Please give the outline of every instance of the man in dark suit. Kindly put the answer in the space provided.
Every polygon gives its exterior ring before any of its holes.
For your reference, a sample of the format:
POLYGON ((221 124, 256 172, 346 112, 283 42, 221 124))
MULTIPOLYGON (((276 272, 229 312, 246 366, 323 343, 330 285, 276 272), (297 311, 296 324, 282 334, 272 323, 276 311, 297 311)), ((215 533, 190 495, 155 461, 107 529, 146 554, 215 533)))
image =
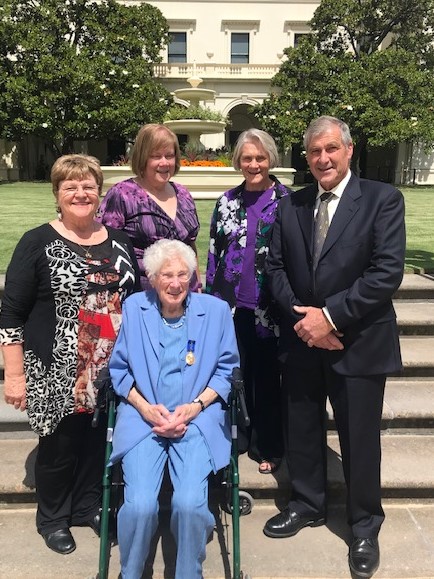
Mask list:
POLYGON ((380 472, 380 426, 386 376, 402 369, 397 326, 392 297, 402 281, 405 249, 404 203, 402 193, 391 185, 357 178, 350 170, 353 147, 348 125, 333 117, 321 117, 311 122, 303 139, 310 170, 318 183, 292 193, 280 203, 267 262, 267 270, 271 291, 281 310, 280 358, 283 371, 282 382, 286 452, 292 491, 288 507, 265 523, 264 532, 269 537, 290 537, 305 527, 325 524, 327 471, 326 458, 326 396, 330 399, 340 440, 343 467, 347 490, 347 515, 354 537, 349 553, 349 564, 352 572, 361 577, 372 577, 379 565, 378 535, 384 516, 381 501, 380 472))

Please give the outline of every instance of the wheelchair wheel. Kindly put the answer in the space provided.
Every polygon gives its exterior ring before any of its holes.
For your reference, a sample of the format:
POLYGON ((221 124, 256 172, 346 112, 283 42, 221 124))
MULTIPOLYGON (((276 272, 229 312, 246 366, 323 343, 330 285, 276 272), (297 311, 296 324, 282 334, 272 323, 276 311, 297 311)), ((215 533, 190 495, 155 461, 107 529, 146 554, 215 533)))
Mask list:
MULTIPOLYGON (((254 504, 254 500, 252 496, 246 491, 240 490, 239 493, 239 500, 240 516, 244 516, 250 514, 253 508, 254 504)), ((227 501, 224 509, 227 513, 231 514, 233 510, 232 501, 231 496, 227 501)))
POLYGON ((244 491, 240 490, 242 491, 239 491, 240 503, 240 515, 243 516, 250 514, 253 508, 254 503, 254 499, 253 498, 248 492, 244 491))

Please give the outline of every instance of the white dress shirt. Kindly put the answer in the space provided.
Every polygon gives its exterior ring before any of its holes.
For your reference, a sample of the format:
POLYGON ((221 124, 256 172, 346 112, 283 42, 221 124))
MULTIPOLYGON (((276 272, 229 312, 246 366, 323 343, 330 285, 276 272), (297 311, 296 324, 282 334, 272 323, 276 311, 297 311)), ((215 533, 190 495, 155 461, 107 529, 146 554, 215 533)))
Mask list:
MULTIPOLYGON (((333 195, 327 205, 329 224, 331 224, 333 218, 343 193, 351 177, 351 172, 349 169, 346 176, 341 180, 337 186, 330 190, 329 190, 333 195)), ((326 191, 318 182, 318 191, 314 211, 314 218, 316 218, 320 203, 320 196, 326 191)), ((323 307, 322 310, 324 314, 333 327, 333 329, 337 331, 336 327, 327 308, 328 307, 323 307)))
POLYGON ((318 182, 318 191, 314 211, 314 218, 316 218, 320 203, 320 197, 324 192, 328 191, 332 193, 333 195, 327 205, 329 221, 329 225, 330 224, 335 213, 341 197, 351 177, 351 172, 349 169, 347 174, 341 182, 334 188, 330 190, 325 190, 318 182))

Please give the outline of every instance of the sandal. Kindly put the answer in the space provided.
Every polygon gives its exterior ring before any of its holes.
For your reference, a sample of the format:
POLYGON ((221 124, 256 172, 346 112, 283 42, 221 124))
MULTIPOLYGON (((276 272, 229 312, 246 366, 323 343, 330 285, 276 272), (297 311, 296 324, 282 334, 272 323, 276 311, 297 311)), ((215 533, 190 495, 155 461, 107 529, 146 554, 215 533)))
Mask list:
POLYGON ((278 462, 274 462, 273 460, 261 459, 260 464, 259 462, 258 472, 261 474, 272 474, 277 471, 280 466, 280 461, 278 462))

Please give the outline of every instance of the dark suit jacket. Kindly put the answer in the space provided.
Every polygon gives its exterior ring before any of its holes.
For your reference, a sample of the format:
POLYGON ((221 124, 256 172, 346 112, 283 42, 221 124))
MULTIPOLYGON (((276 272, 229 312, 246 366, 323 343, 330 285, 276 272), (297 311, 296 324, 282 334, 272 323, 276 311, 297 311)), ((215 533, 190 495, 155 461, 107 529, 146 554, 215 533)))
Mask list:
POLYGON ((404 200, 400 191, 388 184, 358 178, 353 174, 341 198, 329 229, 315 274, 312 269, 313 217, 317 187, 313 185, 292 193, 282 200, 279 206, 266 267, 271 291, 279 306, 281 313, 280 359, 285 363, 308 366, 318 360, 319 356, 328 356, 336 373, 352 376, 395 373, 402 368, 395 312, 392 303, 392 296, 402 282, 405 248, 404 200), (308 347, 294 332, 293 327, 299 318, 292 309, 294 305, 327 307, 338 330, 344 333, 344 351, 329 351, 308 347))

